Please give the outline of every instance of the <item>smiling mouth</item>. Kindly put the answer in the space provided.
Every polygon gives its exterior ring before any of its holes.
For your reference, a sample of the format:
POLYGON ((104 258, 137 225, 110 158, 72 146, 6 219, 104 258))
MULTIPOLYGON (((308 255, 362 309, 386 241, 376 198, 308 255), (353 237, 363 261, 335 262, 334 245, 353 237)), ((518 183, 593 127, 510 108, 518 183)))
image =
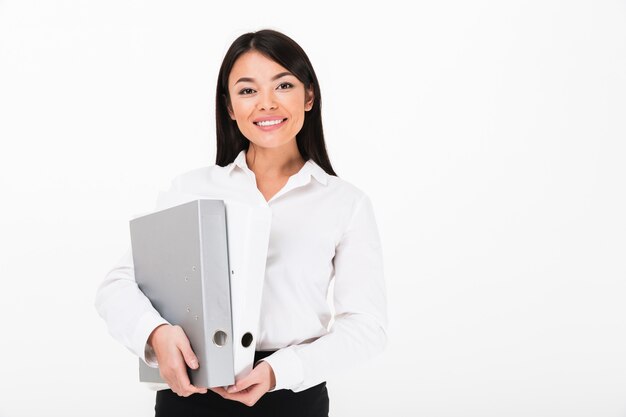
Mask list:
POLYGON ((282 123, 288 119, 286 118, 282 119, 270 120, 267 121, 253 122, 255 125, 263 127, 273 126, 282 123))

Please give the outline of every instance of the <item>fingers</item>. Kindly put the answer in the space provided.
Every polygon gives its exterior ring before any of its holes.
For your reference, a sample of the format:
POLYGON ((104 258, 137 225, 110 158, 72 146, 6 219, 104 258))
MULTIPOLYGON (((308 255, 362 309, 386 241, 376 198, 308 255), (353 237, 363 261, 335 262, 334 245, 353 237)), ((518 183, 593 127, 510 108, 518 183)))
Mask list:
POLYGON ((207 388, 203 387, 197 387, 191 384, 190 382, 182 355, 179 352, 179 359, 180 360, 176 361, 178 365, 173 368, 174 373, 172 378, 168 382, 172 390, 173 391, 180 396, 186 397, 191 395, 195 393, 199 393, 203 394, 207 392, 207 388))
POLYGON ((177 345, 181 352, 184 358, 185 362, 189 367, 196 370, 199 366, 197 358, 191 347, 189 342, 186 337, 180 340, 177 345))
POLYGON ((214 387, 212 388, 208 388, 212 391, 218 394, 223 397, 224 397, 228 394, 226 390, 222 387, 214 387))
POLYGON ((231 393, 235 393, 247 390, 249 388, 254 385, 256 385, 261 381, 249 380, 241 380, 234 385, 227 387, 226 388, 226 392, 231 393))
POLYGON ((160 333, 154 342, 155 351, 159 365, 160 373, 162 378, 177 395, 186 397, 196 393, 206 393, 207 389, 203 387, 197 387, 191 384, 187 373, 186 364, 193 369, 197 369, 199 366, 197 358, 192 349, 188 339, 180 326, 169 326, 160 333))
POLYGON ((207 389, 203 387, 197 387, 191 384, 185 368, 181 367, 183 369, 176 369, 176 378, 173 386, 171 386, 172 390, 173 391, 180 396, 187 397, 195 393, 199 393, 203 394, 207 392, 207 389))
POLYGON ((233 385, 226 387, 226 391, 229 393, 235 393, 244 390, 253 385, 258 384, 262 384, 268 390, 272 389, 275 385, 275 379, 273 371, 270 365, 266 362, 260 362, 258 366, 253 369, 247 376, 239 380, 233 385))
POLYGON ((254 405, 267 391, 267 390, 263 388, 261 384, 254 384, 240 391, 232 394, 227 392, 223 387, 215 388, 210 389, 223 397, 226 399, 240 402, 250 407, 254 405))
POLYGON ((248 375, 241 379, 237 380, 235 384, 227 387, 225 387, 227 393, 235 393, 244 390, 249 387, 262 381, 257 372, 254 368, 248 375))
POLYGON ((211 388, 211 390, 227 399, 240 402, 251 407, 269 390, 271 382, 270 379, 270 366, 254 368, 247 376, 237 381, 234 385, 227 387, 223 387, 211 388))
POLYGON ((162 375, 162 377, 169 385, 173 392, 180 396, 187 397, 195 393, 203 394, 207 392, 207 388, 203 387, 197 387, 191 384, 186 372, 184 368, 180 369, 176 369, 173 376, 162 375))

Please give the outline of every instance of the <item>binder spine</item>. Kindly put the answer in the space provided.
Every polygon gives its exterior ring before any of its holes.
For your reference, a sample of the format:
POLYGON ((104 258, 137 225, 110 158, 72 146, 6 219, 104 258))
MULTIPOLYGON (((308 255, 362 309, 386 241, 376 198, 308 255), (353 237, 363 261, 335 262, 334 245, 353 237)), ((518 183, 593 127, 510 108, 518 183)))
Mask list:
POLYGON ((203 360, 210 368, 208 373, 209 377, 208 387, 234 385, 233 346, 233 331, 231 313, 231 298, 230 275, 226 237, 226 224, 224 202, 215 200, 211 201, 199 200, 198 205, 201 257, 203 312, 203 318, 205 330, 205 350, 207 357, 203 360))

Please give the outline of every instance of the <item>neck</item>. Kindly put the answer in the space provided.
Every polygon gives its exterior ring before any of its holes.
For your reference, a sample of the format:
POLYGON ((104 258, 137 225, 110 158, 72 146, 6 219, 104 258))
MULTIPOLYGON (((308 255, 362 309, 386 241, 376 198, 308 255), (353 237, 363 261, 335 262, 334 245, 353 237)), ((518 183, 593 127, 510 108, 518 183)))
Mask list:
POLYGON ((290 176, 296 173, 301 169, 305 162, 300 153, 297 147, 295 139, 287 144, 279 148, 265 148, 257 146, 251 143, 246 154, 246 162, 249 168, 256 176, 277 178, 275 177, 290 176))

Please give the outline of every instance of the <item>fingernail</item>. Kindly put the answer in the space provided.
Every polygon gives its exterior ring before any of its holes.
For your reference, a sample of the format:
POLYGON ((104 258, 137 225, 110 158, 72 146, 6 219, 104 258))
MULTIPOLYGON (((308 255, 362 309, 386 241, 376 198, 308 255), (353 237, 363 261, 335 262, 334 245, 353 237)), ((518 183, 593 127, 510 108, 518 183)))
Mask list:
POLYGON ((195 369, 198 367, 198 362, 196 360, 192 360, 191 362, 191 366, 194 370, 195 369))

